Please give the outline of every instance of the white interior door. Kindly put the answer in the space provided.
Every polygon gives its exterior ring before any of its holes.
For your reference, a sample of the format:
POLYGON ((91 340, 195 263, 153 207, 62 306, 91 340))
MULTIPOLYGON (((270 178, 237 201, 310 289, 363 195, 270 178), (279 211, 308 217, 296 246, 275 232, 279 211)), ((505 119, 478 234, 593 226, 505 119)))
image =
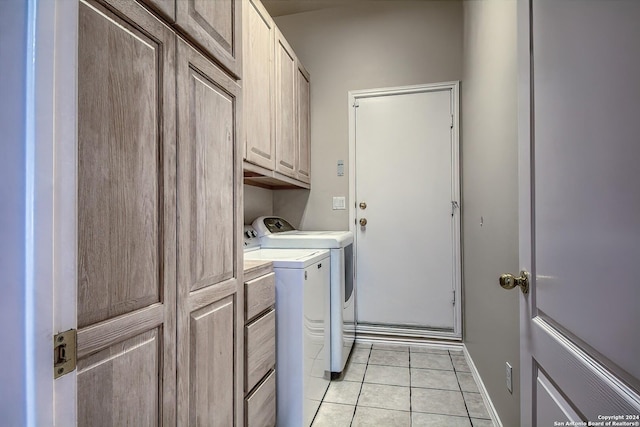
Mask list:
POLYGON ((457 203, 458 197, 457 140, 454 129, 457 89, 457 84, 450 84, 353 93, 355 138, 353 157, 355 161, 355 205, 354 213, 356 242, 357 318, 359 327, 406 329, 415 328, 449 334, 458 333, 455 299, 455 292, 459 283, 459 227, 457 203))
POLYGON ((640 188, 637 173, 640 127, 640 86, 637 79, 640 74, 640 2, 628 0, 602 2, 562 0, 542 2, 523 0, 519 4, 520 128, 520 258, 522 267, 531 272, 531 293, 521 296, 521 343, 522 427, 568 425, 567 421, 604 422, 590 425, 640 425, 640 325, 638 263, 640 259, 640 188), (613 419, 621 424, 605 424, 613 419))

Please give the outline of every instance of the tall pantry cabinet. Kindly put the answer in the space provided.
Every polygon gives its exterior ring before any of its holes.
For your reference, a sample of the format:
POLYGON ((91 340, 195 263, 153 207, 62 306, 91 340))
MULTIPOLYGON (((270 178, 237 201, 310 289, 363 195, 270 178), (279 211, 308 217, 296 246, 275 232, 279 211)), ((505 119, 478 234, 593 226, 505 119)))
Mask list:
POLYGON ((78 284, 77 382, 78 426, 109 425, 222 426, 243 425, 243 293, 241 228, 242 148, 240 141, 241 87, 239 82, 241 45, 240 0, 203 1, 148 0, 149 8, 133 0, 81 0, 79 6, 78 65, 78 284), (193 23, 172 26, 171 15, 185 22, 181 3, 189 4, 193 23), (203 31, 192 30, 195 24, 203 31), (210 34, 209 45, 204 34, 210 34))

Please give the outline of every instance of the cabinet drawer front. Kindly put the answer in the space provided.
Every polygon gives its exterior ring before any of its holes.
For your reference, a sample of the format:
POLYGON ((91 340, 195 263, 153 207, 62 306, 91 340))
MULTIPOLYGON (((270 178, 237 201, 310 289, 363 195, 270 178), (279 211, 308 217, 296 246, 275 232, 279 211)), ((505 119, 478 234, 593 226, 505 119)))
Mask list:
POLYGON ((245 418, 247 427, 270 427, 275 426, 276 418, 276 374, 273 370, 266 380, 249 396, 245 400, 245 418))
POLYGON ((246 351, 246 359, 245 392, 250 391, 268 371, 275 366, 275 309, 271 311, 245 327, 246 351))
POLYGON ((256 316, 275 304, 275 273, 271 273, 245 283, 245 318, 247 321, 251 320, 256 316))

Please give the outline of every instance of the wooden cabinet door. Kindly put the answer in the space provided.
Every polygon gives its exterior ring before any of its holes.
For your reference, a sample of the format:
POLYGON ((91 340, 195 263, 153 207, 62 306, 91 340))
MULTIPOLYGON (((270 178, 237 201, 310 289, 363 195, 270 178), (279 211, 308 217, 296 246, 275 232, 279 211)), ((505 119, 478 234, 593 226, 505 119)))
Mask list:
POLYGON ((297 115, 295 94, 296 90, 296 80, 297 70, 295 54, 278 29, 276 28, 275 56, 276 102, 275 114, 276 124, 276 171, 296 179, 297 138, 296 133, 296 119, 297 115))
POLYGON ((311 152, 310 139, 310 75, 298 60, 297 75, 297 138, 298 154, 296 175, 297 179, 306 183, 310 183, 311 152))
POLYGON ((271 170, 275 170, 275 131, 273 111, 274 71, 273 57, 274 53, 274 36, 275 26, 271 18, 259 0, 248 0, 245 6, 244 13, 244 56, 243 85, 245 136, 245 159, 249 162, 271 170))
POLYGON ((177 154, 178 180, 177 202, 178 206, 178 281, 177 340, 178 426, 229 426, 242 424, 243 381, 243 298, 241 226, 241 158, 238 137, 239 132, 238 115, 240 111, 240 87, 236 82, 180 39, 177 48, 178 144, 177 154))
POLYGON ((81 0, 79 6, 78 63, 78 224, 77 319, 78 329, 77 402, 79 426, 175 425, 176 265, 176 233, 175 76, 175 38, 172 31, 134 1, 111 0, 109 10, 98 2, 81 0))
POLYGON ((200 46, 208 54, 236 77, 241 77, 242 67, 242 22, 241 18, 242 0, 176 0, 176 25, 186 32, 187 36, 200 46))

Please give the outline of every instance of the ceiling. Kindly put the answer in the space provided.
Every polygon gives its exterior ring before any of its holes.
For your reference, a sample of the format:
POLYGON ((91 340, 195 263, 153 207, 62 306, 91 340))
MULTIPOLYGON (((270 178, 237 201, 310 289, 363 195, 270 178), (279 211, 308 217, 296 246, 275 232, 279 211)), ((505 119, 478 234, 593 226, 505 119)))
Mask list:
MULTIPOLYGON (((274 17, 312 11, 349 5, 359 4, 377 1, 386 1, 384 0, 262 0, 263 4, 271 16, 274 17)), ((434 1, 432 0, 410 0, 413 1, 434 1)), ((396 0, 385 0, 388 1, 398 1, 396 0)))
POLYGON ((341 6, 364 1, 362 0, 262 0, 263 4, 271 16, 274 17, 299 13, 341 6))

